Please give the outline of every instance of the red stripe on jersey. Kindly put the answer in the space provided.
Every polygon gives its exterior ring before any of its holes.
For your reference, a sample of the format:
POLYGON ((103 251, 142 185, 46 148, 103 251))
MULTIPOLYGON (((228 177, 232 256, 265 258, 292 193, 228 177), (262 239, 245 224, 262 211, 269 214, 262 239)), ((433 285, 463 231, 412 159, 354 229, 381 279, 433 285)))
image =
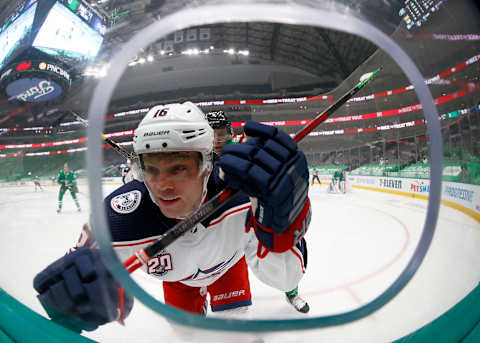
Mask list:
POLYGON ((152 238, 154 239, 150 239, 143 241, 132 243, 114 243, 113 246, 116 247, 124 247, 140 245, 157 241, 159 239, 157 238, 152 238))
POLYGON ((119 310, 119 317, 117 320, 121 325, 125 325, 124 323, 125 313, 125 309, 124 292, 124 288, 122 287, 121 286, 118 290, 118 300, 117 302, 119 310))
POLYGON ((82 230, 78 239, 72 251, 81 247, 89 246, 91 239, 91 232, 89 228, 88 224, 84 224, 82 228, 82 230))
POLYGON ((215 221, 210 223, 207 227, 218 224, 220 222, 228 216, 237 212, 242 211, 249 208, 252 205, 248 205, 237 209, 230 212, 225 213, 224 215, 215 221))

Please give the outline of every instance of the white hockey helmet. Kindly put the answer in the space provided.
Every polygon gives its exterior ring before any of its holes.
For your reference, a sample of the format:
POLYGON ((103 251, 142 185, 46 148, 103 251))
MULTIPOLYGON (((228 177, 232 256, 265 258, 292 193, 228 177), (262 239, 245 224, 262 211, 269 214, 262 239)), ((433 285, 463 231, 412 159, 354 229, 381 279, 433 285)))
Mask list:
POLYGON ((211 168, 213 149, 213 141, 214 133, 207 120, 204 113, 192 102, 181 103, 156 106, 151 109, 142 120, 139 125, 134 134, 133 145, 135 153, 139 155, 147 153, 162 152, 197 151, 202 154, 202 169, 207 168, 211 168))

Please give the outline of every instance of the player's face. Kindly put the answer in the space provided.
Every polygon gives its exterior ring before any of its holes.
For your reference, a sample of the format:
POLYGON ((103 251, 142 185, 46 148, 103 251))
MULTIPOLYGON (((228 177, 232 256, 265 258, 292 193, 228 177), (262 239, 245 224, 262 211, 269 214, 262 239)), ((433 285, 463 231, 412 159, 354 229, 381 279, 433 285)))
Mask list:
POLYGON ((173 218, 183 218, 196 210, 200 205, 202 199, 203 183, 203 174, 200 173, 200 153, 196 152, 180 152, 176 153, 156 153, 143 155, 144 165, 144 178, 153 196, 161 211, 166 217, 173 218))
POLYGON ((227 143, 232 137, 226 130, 225 128, 220 128, 222 129, 214 129, 214 149, 217 154, 221 155, 221 150, 227 143))

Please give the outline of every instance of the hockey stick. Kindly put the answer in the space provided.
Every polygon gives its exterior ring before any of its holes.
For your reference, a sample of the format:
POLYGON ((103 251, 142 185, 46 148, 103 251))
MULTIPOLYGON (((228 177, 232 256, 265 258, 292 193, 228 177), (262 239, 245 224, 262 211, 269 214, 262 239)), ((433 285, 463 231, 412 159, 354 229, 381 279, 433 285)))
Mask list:
MULTIPOLYGON (((136 154, 125 149, 107 137, 103 134, 102 135, 102 139, 107 143, 116 151, 120 154, 127 159, 129 159, 133 160, 137 158, 136 154)), ((80 116, 80 115, 71 110, 70 109, 71 114, 83 125, 88 128, 88 121, 80 116)))
MULTIPOLYGON (((216 195, 203 205, 195 212, 188 216, 181 222, 171 228, 156 241, 150 245, 139 250, 123 263, 129 273, 133 272, 144 264, 147 265, 150 258, 161 251, 184 234, 184 233, 192 228, 198 223, 206 219, 222 206, 233 199, 240 194, 240 191, 226 188, 216 195)), ((345 103, 362 88, 379 72, 381 68, 370 74, 344 95, 315 118, 308 124, 295 134, 293 140, 298 143, 301 140, 316 127, 330 116, 334 112, 345 103)))

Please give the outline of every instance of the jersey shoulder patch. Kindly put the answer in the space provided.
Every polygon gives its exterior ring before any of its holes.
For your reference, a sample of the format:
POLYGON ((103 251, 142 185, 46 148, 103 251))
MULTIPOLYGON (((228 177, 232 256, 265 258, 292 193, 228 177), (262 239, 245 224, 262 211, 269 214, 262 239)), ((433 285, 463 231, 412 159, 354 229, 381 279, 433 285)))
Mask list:
POLYGON ((111 198, 110 203, 111 208, 116 212, 120 214, 127 214, 132 212, 136 210, 140 204, 142 196, 142 193, 138 190, 133 190, 115 196, 111 198))
POLYGON ((175 220, 164 217, 159 208, 151 199, 148 190, 143 182, 137 180, 133 180, 115 190, 106 197, 104 201, 107 217, 108 224, 113 242, 121 242, 138 240, 160 235, 164 233, 176 224, 175 220))

